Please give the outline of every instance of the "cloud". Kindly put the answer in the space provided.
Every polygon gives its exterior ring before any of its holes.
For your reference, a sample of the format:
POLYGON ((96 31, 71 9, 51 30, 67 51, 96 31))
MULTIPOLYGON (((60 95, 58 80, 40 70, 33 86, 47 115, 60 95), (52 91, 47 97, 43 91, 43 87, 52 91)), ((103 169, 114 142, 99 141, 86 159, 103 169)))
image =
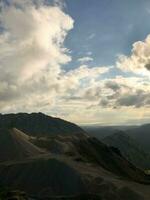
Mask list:
POLYGON ((91 56, 93 53, 90 51, 89 50, 86 54, 89 56, 91 56))
POLYGON ((89 35, 87 39, 89 40, 93 39, 96 35, 97 34, 93 33, 89 35))
POLYGON ((66 5, 65 0, 54 0, 54 5, 60 7, 62 10, 65 6, 66 8, 66 5))
POLYGON ((93 61, 93 58, 88 56, 87 57, 83 57, 78 59, 79 62, 83 64, 89 62, 89 61, 93 61))
POLYGON ((0 50, 1 54, 0 59, 0 67, 3 72, 3 75, 8 76, 15 80, 21 76, 25 80, 29 78, 37 72, 44 69, 58 66, 58 73, 59 71, 59 64, 64 64, 70 61, 71 59, 67 54, 66 56, 67 50, 62 45, 68 31, 73 28, 73 20, 67 15, 62 12, 58 7, 44 6, 36 7, 32 4, 23 5, 19 3, 24 7, 19 9, 19 8, 15 6, 16 4, 3 8, 0 17, 1 25, 5 31, 1 34, 1 38, 5 38, 1 42, 1 46, 0 50))
POLYGON ((131 57, 130 55, 129 57, 124 55, 119 56, 119 60, 117 62, 117 67, 124 71, 131 72, 142 75, 150 76, 150 35, 148 35, 146 39, 143 41, 139 41, 134 43, 133 46, 131 53, 131 57))
POLYGON ((137 107, 150 106, 150 93, 145 92, 141 90, 138 90, 136 91, 131 94, 128 93, 120 96, 117 100, 117 106, 125 106, 127 107, 132 106, 137 107))
POLYGON ((108 88, 109 88, 113 90, 114 91, 118 91, 119 90, 121 86, 115 82, 110 80, 111 81, 107 81, 105 85, 107 89, 108 88))
POLYGON ((0 71, 1 69, 0 78, 0 106, 1 112, 36 111, 42 110, 44 112, 55 107, 58 101, 65 102, 64 97, 72 93, 74 94, 87 81, 89 84, 101 75, 107 72, 110 69, 106 67, 97 67, 91 68, 86 65, 82 65, 75 69, 66 72, 62 69, 62 65, 71 61, 71 57, 68 49, 64 47, 64 41, 68 33, 73 27, 73 19, 62 10, 59 6, 45 5, 43 1, 36 1, 36 4, 30 0, 26 1, 14 0, 7 5, 3 3, 1 6, 0 21, 2 32, 0 32, 0 71))
POLYGON ((129 78, 119 77, 117 78, 109 81, 109 80, 105 83, 103 91, 104 90, 105 90, 109 93, 107 95, 103 96, 102 97, 100 101, 100 105, 104 106, 103 101, 104 99, 105 101, 105 106, 108 107, 116 108, 125 107, 132 107, 136 108, 145 107, 150 107, 150 87, 148 86, 146 87, 144 86, 148 84, 148 80, 144 80, 139 78, 129 78), (110 92, 109 90, 110 88, 110 92))
POLYGON ((94 108, 100 109, 99 108, 115 109, 119 109, 127 107, 138 108, 150 107, 150 87, 148 79, 139 78, 131 77, 133 78, 127 77, 119 76, 113 79, 98 79, 96 78, 90 82, 89 80, 87 85, 82 87, 80 86, 76 92, 70 96, 69 100, 80 103, 83 102, 84 106, 90 110, 94 108))
POLYGON ((109 68, 107 67, 96 67, 90 68, 90 67, 86 65, 83 65, 75 69, 68 71, 67 73, 61 74, 61 76, 57 82, 59 90, 59 93, 58 98, 62 100, 60 101, 66 102, 66 103, 71 100, 78 100, 82 99, 82 95, 79 90, 84 91, 91 85, 95 82, 95 80, 100 78, 101 76, 109 71, 109 68))
POLYGON ((150 105, 150 100, 149 96, 150 92, 150 87, 147 88, 148 80, 144 80, 140 78, 126 78, 121 76, 114 79, 96 79, 89 84, 86 84, 86 86, 80 85, 77 90, 68 93, 68 97, 66 94, 65 98, 60 100, 57 108, 59 113, 66 112, 65 118, 69 120, 75 121, 79 123, 96 124, 103 124, 107 125, 114 124, 131 124, 148 122, 150 115, 149 111, 150 105), (113 83, 115 82, 119 89, 116 89, 116 87, 107 87, 111 82, 113 83))
MULTIPOLYGON (((0 36, 0 106, 1 112, 15 112, 24 111, 28 112, 35 111, 40 111, 48 113, 58 115, 62 113, 68 120, 79 121, 89 120, 89 116, 94 120, 100 119, 103 121, 111 117, 123 108, 126 113, 128 109, 134 110, 138 109, 143 110, 150 107, 150 86, 148 76, 150 67, 149 56, 149 37, 143 42, 138 42, 134 44, 131 56, 121 56, 117 62, 117 66, 124 71, 130 71, 139 74, 141 73, 146 76, 130 77, 117 76, 113 78, 106 78, 106 73, 110 73, 111 66, 102 66, 90 67, 88 62, 93 61, 90 51, 87 57, 78 58, 79 64, 75 69, 64 70, 62 66, 70 62, 72 58, 69 53, 69 49, 64 46, 64 42, 67 35, 74 25, 73 19, 63 11, 62 6, 56 0, 53 4, 45 4, 43 0, 28 0, 24 1, 18 0, 12 0, 7 4, 1 1, 0 24, 1 29, 0 36), (99 115, 102 111, 102 116, 99 115)), ((113 120, 119 120, 119 116, 118 118, 113 120)))
MULTIPOLYGON (((2 31, 0 33, 0 71, 1 69, 0 78, 0 104, 4 106, 5 101, 11 102, 13 100, 24 102, 21 98, 31 95, 36 101, 36 98, 40 97, 39 93, 44 96, 47 96, 41 91, 51 90, 48 94, 49 99, 54 94, 57 89, 59 81, 57 82, 61 73, 62 73, 61 65, 65 64, 72 60, 68 54, 68 50, 63 45, 64 41, 69 30, 73 29, 73 19, 62 11, 59 7, 47 5, 44 5, 43 1, 36 1, 36 4, 32 3, 35 2, 30 0, 26 1, 14 0, 7 5, 3 1, 1 5, 0 22, 2 31)), ((27 105, 27 98, 25 102, 27 105)))

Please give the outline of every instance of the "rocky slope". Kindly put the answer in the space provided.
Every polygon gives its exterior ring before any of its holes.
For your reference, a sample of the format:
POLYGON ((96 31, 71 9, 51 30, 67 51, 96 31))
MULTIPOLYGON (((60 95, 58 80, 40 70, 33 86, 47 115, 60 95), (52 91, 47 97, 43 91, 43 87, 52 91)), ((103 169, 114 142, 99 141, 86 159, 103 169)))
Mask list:
POLYGON ((17 130, 19 129, 14 128, 10 129, 2 128, 0 130, 0 162, 16 160, 24 160, 24 159, 37 156, 43 153, 44 153, 44 151, 31 143, 30 141, 29 143, 29 136, 28 136, 21 131, 17 130))

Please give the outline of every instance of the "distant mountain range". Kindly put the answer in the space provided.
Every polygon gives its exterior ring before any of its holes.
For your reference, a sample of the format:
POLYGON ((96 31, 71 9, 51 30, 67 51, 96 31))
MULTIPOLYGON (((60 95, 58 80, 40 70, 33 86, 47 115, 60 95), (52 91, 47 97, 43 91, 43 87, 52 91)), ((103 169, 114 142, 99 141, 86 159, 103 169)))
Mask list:
POLYGON ((127 134, 126 134, 122 131, 117 131, 117 132, 102 139, 101 141, 110 146, 112 146, 118 148, 124 157, 131 162, 136 166, 137 166, 143 169, 150 169, 150 154, 146 153, 135 139, 134 139, 127 134))
POLYGON ((112 126, 104 127, 106 126, 102 127, 104 126, 83 126, 82 128, 87 132, 89 136, 95 137, 101 140, 102 139, 107 136, 111 135, 117 131, 117 130, 121 130, 117 128, 119 127, 112 126))
POLYGON ((149 188, 150 182, 149 176, 140 169, 127 160, 118 148, 106 145, 96 138, 90 136, 80 127, 72 123, 60 119, 47 116, 41 113, 33 113, 31 114, 22 113, 18 114, 0 115, 0 199, 15 199, 15 195, 19 197, 23 200, 28 199, 40 200, 49 199, 67 199, 78 200, 82 199, 91 200, 93 199, 98 200, 135 200, 149 200, 150 192, 149 188))
POLYGON ((109 127, 91 126, 83 127, 86 132, 91 136, 95 137, 99 139, 106 144, 118 148, 124 157, 130 161, 138 167, 144 169, 149 169, 150 167, 150 124, 144 124, 146 125, 138 126, 107 126, 109 127))
POLYGON ((91 136, 93 136, 101 140, 102 139, 117 132, 117 131, 121 131, 120 130, 127 134, 134 139, 140 144, 144 151, 147 151, 145 152, 150 153, 150 124, 144 124, 146 125, 136 126, 108 126, 103 127, 99 126, 84 126, 83 129, 91 136))
POLYGON ((131 129, 127 130, 127 133, 135 139, 141 144, 145 151, 149 152, 150 154, 150 124, 147 124, 140 126, 133 129, 131 129))

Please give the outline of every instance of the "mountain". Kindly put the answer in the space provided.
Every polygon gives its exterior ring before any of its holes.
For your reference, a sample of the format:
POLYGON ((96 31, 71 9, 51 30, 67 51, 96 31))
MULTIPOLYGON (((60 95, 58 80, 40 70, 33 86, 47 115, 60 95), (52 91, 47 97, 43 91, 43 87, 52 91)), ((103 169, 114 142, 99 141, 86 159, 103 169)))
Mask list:
POLYGON ((135 167, 124 158, 117 149, 108 147, 95 138, 84 138, 77 140, 77 137, 74 146, 78 153, 78 157, 73 155, 51 154, 44 154, 29 160, 20 161, 16 162, 12 161, 0 164, 0 184, 7 188, 12 188, 16 190, 25 191, 29 196, 33 196, 39 199, 61 199, 62 196, 65 199, 79 199, 79 196, 83 194, 83 199, 93 199, 106 200, 113 199, 124 200, 143 199, 147 200, 150 193, 148 189, 149 179, 143 172, 135 167), (126 198, 125 193, 129 193, 126 198), (146 183, 146 186, 142 185, 146 183), (138 187, 138 193, 136 190, 138 187))
POLYGON ((42 113, 33 113, 29 114, 25 113, 19 113, 17 114, 0 114, 0 128, 12 128, 14 127, 32 136, 42 136, 42 137, 46 136, 50 136, 60 134, 84 134, 85 132, 78 126, 72 123, 61 119, 48 116, 42 113))
MULTIPOLYGON (((139 173, 140 174, 142 174, 140 170, 137 169, 122 156, 120 152, 117 148, 109 147, 108 147, 97 139, 96 138, 88 137, 82 137, 69 136, 71 137, 65 136, 61 137, 59 136, 54 137, 50 139, 46 140, 42 138, 34 139, 32 141, 33 143, 41 148, 45 149, 56 155, 64 155, 76 161, 80 161, 85 163, 88 162, 97 164, 110 171, 118 175, 120 175, 129 178, 129 177, 135 180, 138 180, 137 175, 135 171, 139 173), (125 162, 126 163, 126 167, 124 169, 124 167, 125 162)), ((144 173, 142 176, 143 177, 144 173)))
POLYGON ((143 149, 149 153, 150 153, 150 124, 146 124, 141 126, 140 126, 133 129, 131 129, 127 130, 127 133, 132 137, 135 139, 142 145, 143 149))
POLYGON ((70 166, 66 163, 49 155, 48 157, 42 157, 39 159, 34 159, 30 162, 26 160, 26 161, 20 163, 16 163, 1 165, 0 168, 0 175, 1 177, 0 184, 8 187, 12 187, 16 189, 25 190, 27 193, 32 194, 37 194, 38 196, 55 195, 66 195, 77 194, 83 191, 84 191, 84 185, 80 175, 74 168, 70 166))
POLYGON ((129 130, 132 130, 138 127, 139 126, 132 126, 134 125, 130 126, 131 125, 127 126, 128 125, 124 126, 103 126, 91 125, 89 126, 82 126, 82 127, 90 136, 95 137, 101 140, 102 139, 105 137, 106 137, 115 133, 118 131, 123 131, 125 132, 129 130))
POLYGON ((9 199, 13 199, 15 195, 23 199, 28 199, 21 196, 26 194, 30 199, 38 200, 41 199, 61 199, 76 200, 83 199, 108 200, 116 199, 114 200, 149 200, 150 192, 150 180, 149 176, 135 166, 126 159, 117 148, 107 146, 96 138, 88 136, 81 128, 74 124, 60 119, 49 117, 41 113, 25 114, 21 114, 1 115, 0 147, 1 155, 3 155, 0 161, 0 189, 0 195, 1 199, 6 199, 6 195, 9 199), (5 197, 1 197, 1 189, 3 194, 5 197))
POLYGON ((111 135, 117 131, 118 130, 117 127, 109 126, 107 127, 103 126, 105 127, 101 126, 82 126, 83 129, 87 132, 89 136, 95 137, 101 140, 103 138, 107 136, 111 135))
POLYGON ((122 131, 127 134, 139 143, 142 148, 145 152, 150 153, 150 124, 143 124, 145 125, 137 126, 84 126, 82 127, 89 135, 97 138, 101 140, 106 137, 111 135, 117 132, 118 131, 122 131))
POLYGON ((17 160, 23 160, 26 158, 37 156, 43 153, 43 150, 42 150, 28 141, 29 140, 29 136, 28 136, 22 132, 15 128, 11 129, 1 128, 0 131, 0 162, 6 161, 17 160))
POLYGON ((102 139, 102 143, 103 142, 108 145, 111 146, 118 148, 123 156, 132 163, 136 166, 143 169, 150 169, 150 155, 144 151, 137 141, 128 135, 124 132, 122 131, 120 131, 113 134, 102 139))

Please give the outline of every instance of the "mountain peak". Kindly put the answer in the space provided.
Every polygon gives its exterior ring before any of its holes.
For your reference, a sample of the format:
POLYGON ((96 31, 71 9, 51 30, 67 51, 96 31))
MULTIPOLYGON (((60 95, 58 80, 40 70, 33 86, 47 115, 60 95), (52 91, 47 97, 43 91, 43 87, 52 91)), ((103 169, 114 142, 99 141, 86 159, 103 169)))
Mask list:
POLYGON ((0 128, 11 128, 15 127, 20 130, 32 136, 52 136, 62 134, 85 134, 85 131, 84 131, 78 126, 72 123, 59 118, 55 118, 44 114, 42 113, 29 113, 31 114, 25 113, 20 113, 16 114, 1 114, 0 117, 0 128))

